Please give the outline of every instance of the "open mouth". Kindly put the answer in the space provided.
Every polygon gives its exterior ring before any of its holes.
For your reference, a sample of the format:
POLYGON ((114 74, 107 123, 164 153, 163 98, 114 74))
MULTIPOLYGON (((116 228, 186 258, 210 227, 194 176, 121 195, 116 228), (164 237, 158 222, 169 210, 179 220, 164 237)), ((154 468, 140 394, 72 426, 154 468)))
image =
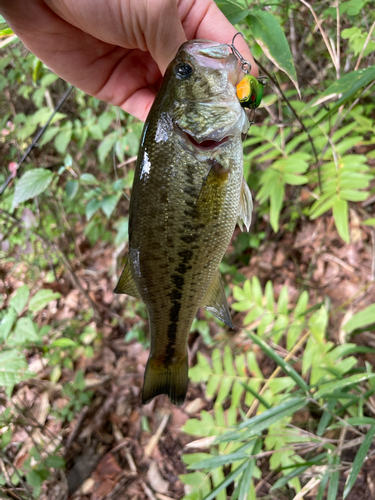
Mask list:
POLYGON ((229 136, 224 137, 224 138, 219 141, 211 140, 210 139, 199 142, 193 137, 189 134, 185 132, 186 133, 184 133, 188 140, 197 148, 203 150, 208 150, 213 149, 228 141, 229 140, 229 136))

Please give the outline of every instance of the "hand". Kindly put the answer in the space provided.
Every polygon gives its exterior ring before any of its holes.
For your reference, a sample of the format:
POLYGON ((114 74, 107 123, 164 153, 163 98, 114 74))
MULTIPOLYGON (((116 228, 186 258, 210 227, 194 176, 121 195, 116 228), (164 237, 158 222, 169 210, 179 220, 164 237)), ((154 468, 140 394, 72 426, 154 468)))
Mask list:
MULTIPOLYGON (((212 0, 0 0, 0 12, 28 49, 32 52, 60 77, 91 95, 120 107, 129 113, 144 121, 152 104, 163 74, 181 44, 188 39, 201 38, 230 44, 236 30, 227 20, 212 0)), ((236 46, 241 53, 252 65, 252 73, 257 77, 257 70, 248 47, 241 37, 236 37, 236 46)))

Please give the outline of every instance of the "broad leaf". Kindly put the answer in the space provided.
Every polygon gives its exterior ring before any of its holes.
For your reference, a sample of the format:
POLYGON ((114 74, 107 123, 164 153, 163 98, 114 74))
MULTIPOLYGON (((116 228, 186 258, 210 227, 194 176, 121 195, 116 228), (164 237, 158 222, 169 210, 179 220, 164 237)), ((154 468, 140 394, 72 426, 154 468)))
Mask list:
POLYGON ((30 318, 24 317, 26 318, 20 318, 17 322, 15 327, 14 332, 8 341, 9 345, 19 345, 26 344, 40 340, 35 330, 34 324, 30 318))
POLYGON ((343 327, 346 332, 350 332, 356 329, 365 327, 368 325, 375 323, 375 304, 372 304, 363 310, 355 314, 343 327))
POLYGON ((101 207, 106 216, 109 218, 114 210, 117 204, 118 198, 116 195, 106 195, 105 197, 104 195, 101 205, 101 207))
POLYGON ((249 11, 235 1, 233 0, 215 0, 215 2, 219 8, 227 18, 231 24, 236 24, 240 22, 248 15, 249 11))
POLYGON ((29 306, 29 310, 35 313, 45 308, 47 304, 53 300, 57 299, 61 296, 59 293, 55 293, 51 290, 47 289, 40 290, 31 298, 29 306))
POLYGON ((13 349, 1 352, 0 353, 0 386, 4 386, 9 397, 14 386, 21 381, 34 375, 33 373, 28 370, 28 366, 25 358, 17 349, 13 349))
POLYGON ((256 10, 247 16, 247 21, 253 35, 259 45, 265 54, 278 68, 286 73, 292 81, 300 95, 296 72, 291 52, 284 32, 275 16, 266 11, 256 10))
POLYGON ((2 319, 0 323, 0 341, 6 341, 9 334, 17 317, 17 314, 13 307, 9 307, 5 315, 2 319))
POLYGON ((14 297, 10 300, 10 305, 15 309, 17 313, 20 313, 24 308, 28 300, 30 292, 29 288, 26 284, 18 288, 16 293, 14 297))
POLYGON ((20 179, 16 186, 15 191, 13 202, 13 210, 16 205, 24 201, 31 199, 45 191, 45 190, 50 184, 54 176, 53 173, 46 169, 37 168, 32 170, 27 171, 20 179))
POLYGON ((93 199, 87 204, 86 209, 86 215, 88 222, 92 217, 100 208, 101 206, 101 201, 97 199, 93 199))

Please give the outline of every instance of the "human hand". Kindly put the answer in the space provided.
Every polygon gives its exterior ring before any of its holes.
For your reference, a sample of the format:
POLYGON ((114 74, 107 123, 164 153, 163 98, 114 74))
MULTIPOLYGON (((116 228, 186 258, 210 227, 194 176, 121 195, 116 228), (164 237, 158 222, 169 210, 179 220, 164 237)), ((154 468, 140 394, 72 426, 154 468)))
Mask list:
MULTIPOLYGON (((144 121, 153 102, 162 77, 169 63, 174 57, 180 45, 188 39, 202 38, 230 44, 236 31, 212 0, 4 0, 0 0, 0 12, 28 49, 32 52, 53 71, 67 81, 91 95, 120 107, 129 113, 144 121)), ((257 77, 257 69, 248 47, 241 37, 237 37, 236 46, 241 53, 252 65, 252 73, 257 77)))

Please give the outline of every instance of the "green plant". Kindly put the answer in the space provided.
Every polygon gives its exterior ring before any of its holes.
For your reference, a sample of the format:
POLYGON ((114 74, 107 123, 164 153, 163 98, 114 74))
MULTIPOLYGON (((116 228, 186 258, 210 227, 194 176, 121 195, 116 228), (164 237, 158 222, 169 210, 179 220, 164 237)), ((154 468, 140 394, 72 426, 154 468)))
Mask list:
MULTIPOLYGON (((336 498, 338 483, 337 475, 341 467, 342 442, 339 437, 343 432, 351 436, 348 446, 361 443, 350 469, 344 495, 348 494, 368 453, 375 431, 375 418, 365 416, 366 398, 375 392, 375 375, 370 366, 359 367, 353 354, 361 352, 373 352, 373 349, 350 343, 338 346, 327 340, 327 331, 329 312, 323 304, 318 308, 308 308, 306 292, 301 295, 296 308, 290 308, 286 287, 281 291, 278 303, 274 303, 272 285, 268 281, 264 295, 256 277, 252 283, 245 281, 243 288, 236 287, 234 293, 237 300, 233 307, 239 311, 250 310, 243 323, 250 325, 247 331, 253 346, 246 354, 239 353, 234 356, 227 345, 222 355, 218 348, 212 352, 211 363, 202 355, 198 355, 198 364, 189 371, 193 381, 207 383, 206 396, 214 401, 213 414, 201 412, 200 419, 189 419, 183 428, 186 433, 199 437, 213 437, 202 445, 210 448, 209 453, 184 454, 183 459, 190 470, 201 470, 180 476, 190 491, 186 499, 226 498, 226 488, 233 482, 234 488, 231 498, 256 498, 253 479, 261 477, 256 464, 257 457, 269 456, 269 466, 279 477, 272 487, 273 491, 288 485, 298 493, 302 487, 300 479, 314 467, 319 467, 320 472, 313 483, 309 483, 311 489, 319 484, 319 499, 328 486, 332 498, 336 498), (275 363, 275 370, 269 378, 265 378, 256 360, 256 345, 275 363), (313 427, 304 425, 303 419, 295 422, 293 416, 302 410, 321 415, 313 427), (292 352, 287 353, 279 344, 286 334, 292 352), (337 437, 333 439, 326 438, 326 434, 334 429, 337 437), (305 345, 302 355, 296 357, 297 352, 305 345), (250 417, 256 408, 258 415, 250 417), (246 415, 244 407, 250 408, 246 415)), ((357 325, 367 324, 372 308, 365 313, 359 312, 343 327, 350 331, 357 325)))

